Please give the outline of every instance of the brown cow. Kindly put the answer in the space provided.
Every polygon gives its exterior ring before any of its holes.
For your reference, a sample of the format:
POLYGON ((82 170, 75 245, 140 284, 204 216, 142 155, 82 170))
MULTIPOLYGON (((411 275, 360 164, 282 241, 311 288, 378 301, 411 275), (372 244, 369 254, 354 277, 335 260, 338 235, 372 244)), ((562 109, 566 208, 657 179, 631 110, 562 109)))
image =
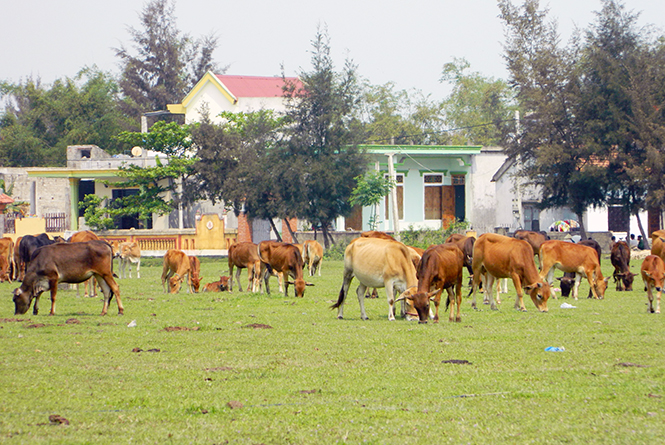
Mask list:
POLYGON ((303 244, 303 260, 306 264, 309 272, 309 277, 313 276, 318 269, 318 275, 321 276, 321 266, 323 254, 323 248, 320 243, 314 240, 306 240, 303 244))
POLYGON ((199 292, 200 285, 202 278, 200 275, 200 263, 199 259, 195 256, 189 256, 191 275, 190 273, 191 284, 192 288, 195 293, 199 292))
POLYGON ((119 315, 125 313, 120 298, 119 288, 113 277, 113 255, 111 247, 104 241, 94 240, 89 242, 73 243, 60 243, 44 246, 36 250, 26 271, 22 285, 14 291, 15 314, 25 314, 28 310, 34 297, 35 300, 33 314, 38 315, 38 303, 40 295, 45 291, 50 290, 51 302, 50 316, 55 314, 55 305, 58 283, 80 283, 91 277, 95 277, 105 296, 101 315, 106 315, 111 298, 116 295, 119 315))
POLYGON ((665 245, 665 230, 660 230, 652 232, 651 237, 652 241, 651 254, 658 256, 662 258, 665 253, 665 249, 663 248, 665 245))
POLYGON ((0 238, 0 258, 2 258, 2 263, 0 263, 0 282, 8 281, 11 283, 15 267, 14 262, 14 243, 12 239, 7 237, 2 237, 4 238, 0 238))
POLYGON ((607 287, 607 282, 609 278, 604 279, 601 270, 596 251, 591 247, 558 240, 551 240, 544 242, 541 246, 541 257, 543 262, 540 274, 541 277, 547 277, 548 284, 552 282, 555 267, 566 272, 576 272, 575 284, 573 290, 573 298, 577 301, 580 280, 582 275, 586 276, 589 282, 594 298, 599 299, 604 298, 604 294, 607 287))
POLYGON ((360 236, 366 238, 377 238, 390 240, 394 240, 396 239, 392 236, 384 232, 372 230, 373 231, 368 231, 362 232, 360 236))
POLYGON ((524 230, 517 230, 514 234, 514 238, 526 241, 531 247, 535 256, 538 256, 539 260, 539 264, 541 261, 540 252, 540 248, 543 242, 547 241, 549 238, 545 232, 539 232, 524 230))
POLYGON ((459 234, 453 234, 447 238, 445 242, 448 243, 453 243, 459 247, 464 254, 464 266, 466 267, 470 277, 472 280, 473 271, 472 267, 473 247, 476 240, 474 237, 469 237, 465 235, 459 234))
POLYGON ((665 263, 659 256, 653 255, 649 255, 644 260, 641 267, 641 275, 647 291, 648 302, 648 313, 660 313, 660 303, 662 290, 665 285, 665 263), (656 309, 654 312, 653 303, 654 298, 653 293, 654 287, 657 293, 657 304, 656 309))
POLYGON ((462 284, 464 264, 464 254, 455 243, 447 243, 440 245, 432 246, 424 252, 417 271, 418 287, 416 292, 407 292, 404 298, 412 300, 418 314, 420 323, 427 323, 428 311, 421 311, 425 307, 429 310, 429 300, 433 295, 436 310, 433 320, 438 323, 439 319, 438 313, 442 290, 446 290, 448 295, 446 307, 450 307, 449 321, 461 321, 462 284), (457 314, 453 316, 455 306, 457 306, 457 314), (433 286, 434 291, 430 292, 433 286))
POLYGON ((187 275, 187 292, 191 292, 191 264, 186 254, 179 250, 170 249, 166 253, 163 259, 163 271, 161 279, 165 294, 167 291, 165 284, 168 279, 169 286, 168 293, 175 293, 179 292, 181 285, 187 275))
MULTIPOLYGON (((79 242, 85 242, 93 240, 99 240, 99 238, 94 232, 87 230, 81 231, 75 233, 69 238, 68 242, 72 243, 79 242)), ((96 288, 92 278, 83 283, 84 287, 84 298, 89 296, 92 297, 96 297, 96 288)), ((76 288, 77 292, 77 298, 80 294, 80 284, 77 284, 76 288)))
MULTIPOLYGON (((344 258, 343 282, 337 302, 330 308, 338 308, 338 318, 343 319, 343 307, 351 281, 355 276, 360 283, 356 291, 358 297, 362 320, 368 319, 364 307, 364 294, 367 287, 372 287, 376 288, 385 287, 389 306, 388 320, 395 320, 394 310, 395 290, 402 294, 408 289, 415 289, 418 284, 415 267, 411 258, 411 253, 405 245, 392 240, 362 237, 353 240, 346 248, 344 258)), ((429 299, 425 305, 415 309, 420 313, 429 309, 429 299)))
POLYGON ((231 245, 228 251, 228 264, 230 277, 229 286, 229 291, 232 291, 233 281, 233 268, 237 266, 236 279, 240 293, 243 291, 240 279, 241 268, 247 268, 248 272, 248 283, 247 290, 250 291, 250 284, 252 292, 257 292, 259 285, 259 279, 260 261, 258 253, 258 246, 251 242, 242 242, 231 245))
POLYGON ((112 242, 113 252, 114 250, 114 257, 119 257, 120 278, 125 279, 125 268, 129 269, 129 278, 132 278, 131 263, 135 263, 136 265, 137 278, 140 278, 140 272, 141 252, 140 247, 138 242, 118 242, 117 240, 112 242))
POLYGON ((230 277, 226 276, 220 276, 220 280, 218 281, 206 284, 201 292, 220 292, 229 290, 229 281, 230 277))
POLYGON ((526 310, 523 300, 523 288, 528 291, 533 302, 539 311, 548 312, 547 303, 551 293, 550 285, 542 280, 537 271, 533 257, 533 251, 528 242, 496 234, 487 233, 480 236, 474 245, 473 264, 474 279, 472 289, 473 296, 472 307, 476 308, 475 295, 484 274, 486 279, 485 292, 489 292, 491 309, 497 309, 492 292, 495 279, 504 278, 512 278, 517 294, 515 308, 525 312, 526 310))
POLYGON ((616 284, 616 291, 633 291, 632 286, 635 274, 631 273, 629 264, 631 255, 630 248, 627 243, 623 241, 619 241, 614 244, 612 248, 610 258, 611 262, 614 267, 613 278, 616 284))
POLYGON ((298 248, 294 245, 272 241, 263 241, 258 244, 258 250, 261 263, 261 268, 259 276, 262 277, 265 284, 266 292, 270 295, 269 284, 270 271, 282 274, 284 282, 284 295, 288 296, 288 288, 289 284, 294 284, 296 297, 303 297, 306 286, 312 285, 304 281, 302 263, 303 265, 302 257, 298 248), (289 276, 294 277, 294 282, 287 281, 289 276))

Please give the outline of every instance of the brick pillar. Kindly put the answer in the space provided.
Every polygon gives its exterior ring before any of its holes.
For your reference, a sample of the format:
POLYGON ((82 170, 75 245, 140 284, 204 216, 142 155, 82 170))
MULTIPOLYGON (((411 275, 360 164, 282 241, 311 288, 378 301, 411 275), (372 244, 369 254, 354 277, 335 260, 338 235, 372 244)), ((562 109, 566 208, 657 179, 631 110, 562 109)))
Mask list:
POLYGON ((296 233, 297 227, 297 222, 298 222, 297 218, 293 218, 289 220, 282 220, 282 234, 281 234, 283 242, 288 243, 293 243, 293 239, 290 232, 286 226, 287 222, 290 226, 292 231, 296 233))
POLYGON ((251 224, 247 217, 245 213, 241 212, 238 216, 238 235, 237 242, 252 242, 252 231, 251 224))

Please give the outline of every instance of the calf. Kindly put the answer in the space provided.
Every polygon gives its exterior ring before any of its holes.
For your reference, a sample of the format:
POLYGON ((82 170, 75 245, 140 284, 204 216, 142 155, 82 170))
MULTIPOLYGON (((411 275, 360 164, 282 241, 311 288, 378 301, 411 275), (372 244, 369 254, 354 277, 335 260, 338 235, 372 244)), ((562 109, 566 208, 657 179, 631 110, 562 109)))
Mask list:
POLYGON ((659 256, 653 255, 649 255, 644 260, 641 267, 641 275, 646 288, 648 300, 648 313, 660 313, 660 306, 661 294, 665 283, 665 264, 659 256), (653 293, 653 289, 655 289, 657 293, 657 304, 654 312, 653 303, 654 298, 653 293))
POLYGON ((15 306, 15 314, 25 314, 28 310, 33 299, 35 299, 33 314, 38 315, 38 303, 40 294, 50 289, 51 303, 50 315, 55 315, 55 304, 58 287, 58 283, 80 283, 92 277, 96 279, 101 288, 105 298, 101 315, 107 314, 109 304, 113 296, 116 296, 119 315, 125 313, 120 298, 119 288, 113 277, 113 255, 111 246, 99 239, 87 242, 77 243, 61 243, 44 246, 36 250, 27 268, 22 285, 13 292, 13 299, 15 306))
POLYGON ((119 257, 120 277, 124 279, 125 277, 125 268, 129 269, 129 278, 132 278, 131 264, 136 264, 137 278, 140 278, 141 249, 138 242, 123 242, 113 241, 112 245, 114 253, 114 257, 119 257))
POLYGON ((614 267, 613 277, 616 284, 616 291, 632 291, 632 286, 635 274, 631 273, 629 264, 631 255, 630 248, 627 243, 623 241, 620 241, 615 243, 612 247, 610 259, 612 264, 614 267))
POLYGON ((163 271, 161 279, 165 294, 167 291, 165 284, 168 279, 169 286, 168 293, 175 293, 179 292, 181 285, 187 275, 187 292, 192 291, 191 278, 191 264, 187 255, 183 251, 171 249, 166 252, 163 261, 163 271))
POLYGON ((537 271, 533 257, 533 251, 530 245, 525 241, 491 233, 485 233, 479 237, 474 246, 473 261, 473 283, 472 290, 473 296, 472 307, 476 308, 475 294, 484 275, 486 279, 485 292, 490 292, 490 305, 493 310, 497 309, 492 293, 495 279, 502 278, 512 278, 517 294, 515 308, 526 312, 523 300, 523 288, 528 291, 533 302, 539 311, 548 312, 547 303, 551 293, 550 285, 542 280, 537 271))
POLYGON ((241 269, 247 268, 248 272, 248 283, 247 290, 250 291, 250 284, 252 292, 257 292, 259 285, 259 278, 260 262, 257 245, 251 242, 242 242, 231 245, 228 251, 228 264, 230 277, 229 284, 229 291, 232 291, 233 283, 233 275, 234 267, 237 267, 236 276, 236 280, 240 292, 243 291, 240 279, 241 269))
POLYGON ((320 243, 314 240, 306 240, 303 245, 303 260, 307 267, 310 277, 314 275, 318 269, 318 275, 321 276, 321 266, 323 254, 323 248, 320 243))
POLYGON ((555 267, 566 272, 572 272, 576 273, 575 284, 573 290, 573 298, 577 301, 580 280, 582 275, 586 276, 589 282, 593 296, 598 299, 604 298, 604 294, 607 287, 608 278, 604 280, 600 267, 597 254, 593 248, 586 246, 563 241, 553 240, 545 241, 541 246, 541 252, 542 266, 540 274, 541 277, 547 277, 548 284, 552 282, 554 269, 555 267))
POLYGON ((194 292, 197 293, 199 292, 200 284, 202 278, 200 275, 200 263, 199 259, 195 256, 189 256, 190 266, 190 273, 191 285, 194 292))
POLYGON ((461 307, 462 295, 461 290, 462 286, 464 263, 464 254, 457 245, 450 243, 432 246, 423 253, 417 272, 418 286, 416 292, 407 292, 404 298, 412 301, 418 313, 420 323, 427 323, 427 317, 429 310, 429 301, 433 297, 436 310, 433 320, 438 323, 439 318, 438 314, 442 290, 447 290, 448 297, 446 308, 450 307, 449 321, 461 322, 461 307), (456 316, 453 315, 455 307, 457 307, 456 316), (428 311, 422 311, 425 307, 428 311))
POLYGON ((215 282, 209 283, 203 287, 202 292, 220 292, 229 290, 229 281, 230 277, 226 276, 220 276, 220 280, 215 282))

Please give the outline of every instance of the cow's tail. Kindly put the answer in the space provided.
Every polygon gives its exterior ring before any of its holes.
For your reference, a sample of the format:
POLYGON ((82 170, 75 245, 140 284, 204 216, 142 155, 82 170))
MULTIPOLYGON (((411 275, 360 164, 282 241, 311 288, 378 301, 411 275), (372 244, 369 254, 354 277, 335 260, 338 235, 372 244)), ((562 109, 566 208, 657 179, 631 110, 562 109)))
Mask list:
POLYGON ((341 288, 339 294, 338 301, 329 308, 334 309, 341 307, 340 306, 344 303, 345 297, 344 286, 343 284, 341 288))

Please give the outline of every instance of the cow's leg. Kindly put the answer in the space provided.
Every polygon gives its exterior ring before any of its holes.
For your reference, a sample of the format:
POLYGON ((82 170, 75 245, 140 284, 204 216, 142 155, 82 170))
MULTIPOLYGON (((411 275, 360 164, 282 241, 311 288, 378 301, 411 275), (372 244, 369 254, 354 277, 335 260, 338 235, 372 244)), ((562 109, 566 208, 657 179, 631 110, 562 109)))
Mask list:
POLYGON ((125 262, 127 266, 129 277, 131 280, 132 276, 132 265, 129 258, 127 258, 126 257, 125 262))
MULTIPOLYGON (((238 286, 239 292, 243 292, 243 290, 240 279, 241 271, 242 270, 239 266, 236 271, 236 281, 238 286)), ((248 276, 252 275, 251 274, 249 268, 248 269, 248 276)), ((231 280, 233 275, 231 270, 231 280)), ((231 286, 229 289, 231 290, 231 286)))
POLYGON ((339 319, 343 319, 343 308, 350 284, 353 277, 353 271, 345 269, 343 275, 343 283, 340 292, 337 304, 338 309, 338 313, 337 318, 339 319))
POLYGON ((595 271, 584 271, 586 272, 586 276, 590 286, 591 291, 593 295, 594 299, 599 299, 599 297, 596 291, 595 282, 597 278, 595 275, 595 271))
POLYGON ((512 278, 517 294, 515 305, 515 309, 525 312, 527 311, 523 300, 523 290, 521 280, 518 274, 514 273, 512 276, 512 278))
POLYGON ((140 257, 137 262, 136 271, 137 275, 137 279, 140 279, 140 257))
POLYGON ((321 271, 322 259, 319 259, 318 263, 317 263, 316 267, 318 271, 318 276, 321 276, 321 271))
MULTIPOLYGON (((503 278, 502 280, 501 278, 501 293, 508 293, 508 280, 507 278, 503 278)), ((498 303, 500 303, 499 301, 498 303)))
POLYGON ((461 314, 462 292, 462 283, 463 279, 461 275, 461 273, 456 284, 455 295, 457 308, 455 321, 457 322, 461 322, 461 314))
POLYGON ((650 313, 654 313, 653 304, 653 299, 654 299, 653 295, 652 284, 649 282, 647 282, 645 287, 646 289, 648 301, 648 307, 647 312, 650 313))
MULTIPOLYGON (((395 304, 394 291, 394 284, 392 280, 385 283, 385 287, 389 309, 388 319, 391 321, 395 321, 394 302, 395 304)), ((364 311, 364 306, 362 310, 364 311)))
MULTIPOLYGON (((229 292, 232 292, 233 282, 233 278, 234 266, 230 261, 229 264, 229 275, 228 288, 229 292)), ((238 276, 235 280, 239 282, 239 274, 238 276)))
POLYGON ((656 314, 660 314, 660 303, 662 290, 661 288, 657 288, 657 303, 655 312, 656 314))
MULTIPOLYGON (((582 275, 576 272, 575 277, 575 282, 573 286, 572 295, 574 299, 574 300, 578 300, 579 291, 579 287, 581 282, 582 275)), ((593 285, 590 286, 593 288, 593 285)))
POLYGON ((478 289, 482 279, 482 274, 479 272, 471 275, 472 281, 472 291, 471 289, 472 297, 472 302, 471 304, 472 308, 477 309, 476 300, 476 293, 478 289))
POLYGON ((283 272, 277 272, 277 276, 279 285, 279 291, 282 292, 284 291, 284 285, 285 279, 289 279, 288 278, 287 276, 286 278, 283 272))
MULTIPOLYGON (((484 274, 484 280, 483 284, 485 296, 489 300, 484 304, 490 304, 491 310, 498 310, 494 297, 495 287, 494 289, 495 281, 499 279, 496 278, 488 272, 484 274)), ((496 291, 498 294, 498 287, 496 291)))
POLYGON ((261 276, 263 280, 263 283, 265 287, 267 294, 270 294, 269 285, 270 272, 269 272, 266 264, 265 263, 261 263, 261 276))
MULTIPOLYGON (((165 284, 170 277, 172 272, 171 271, 168 264, 166 262, 163 267, 163 272, 161 276, 161 279, 163 287, 164 293, 167 293, 167 289, 165 285, 165 284)), ((121 278, 122 276, 122 266, 121 268, 121 278)), ((122 263, 122 258, 121 260, 121 265, 122 263)))
POLYGON ((55 315, 55 305, 57 294, 58 287, 58 283, 57 280, 49 280, 50 291, 51 305, 50 315, 55 315))
POLYGON ((41 292, 38 292, 35 297, 34 299, 33 314, 34 315, 38 315, 38 307, 39 299, 41 295, 41 292))
POLYGON ((123 316, 124 312, 124 308, 122 304, 120 296, 119 287, 111 275, 94 275, 104 295, 104 302, 102 312, 100 315, 106 315, 108 311, 109 303, 115 294, 118 306, 118 314, 123 316))
MULTIPOLYGON (((364 304, 364 295, 367 288, 364 284, 360 283, 356 291, 360 309, 361 315, 361 319, 364 320, 368 320, 368 318, 365 311, 364 304)), ((341 317, 338 313, 338 318, 342 318, 341 317)), ((347 292, 348 290, 348 285, 347 287, 347 292)), ((341 311, 341 306, 340 309, 341 311)), ((394 320, 394 315, 393 318, 394 320)))

